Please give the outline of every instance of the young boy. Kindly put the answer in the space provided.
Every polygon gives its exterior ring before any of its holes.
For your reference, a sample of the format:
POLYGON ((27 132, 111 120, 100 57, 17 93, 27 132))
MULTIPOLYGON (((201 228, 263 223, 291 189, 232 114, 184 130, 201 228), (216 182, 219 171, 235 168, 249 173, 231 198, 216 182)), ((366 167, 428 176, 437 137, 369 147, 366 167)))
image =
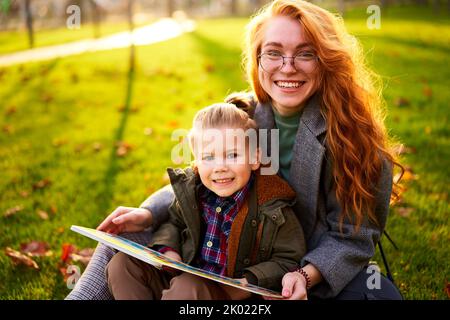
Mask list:
MULTIPOLYGON (((170 218, 154 234, 149 246, 172 258, 220 275, 235 278, 244 283, 249 283, 275 290, 280 290, 282 276, 299 263, 306 250, 303 231, 291 207, 295 199, 295 193, 286 182, 276 175, 260 175, 257 144, 245 132, 256 131, 256 123, 242 110, 231 104, 216 104, 198 111, 189 136, 191 149, 194 155, 194 167, 187 169, 167 169, 175 197, 169 210, 170 218)), ((161 270, 119 251, 107 265, 107 276, 109 288, 115 299, 164 299, 185 300, 199 299, 242 300, 251 296, 249 292, 225 285, 187 273, 176 274, 173 270, 161 270)))

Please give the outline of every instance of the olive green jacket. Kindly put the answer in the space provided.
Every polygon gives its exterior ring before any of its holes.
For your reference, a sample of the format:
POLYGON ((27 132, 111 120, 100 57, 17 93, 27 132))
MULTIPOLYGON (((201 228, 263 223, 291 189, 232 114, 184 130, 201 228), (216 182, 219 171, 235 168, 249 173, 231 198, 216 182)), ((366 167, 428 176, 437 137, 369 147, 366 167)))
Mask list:
MULTIPOLYGON (((295 193, 286 182, 276 175, 262 175, 258 173, 246 200, 233 221, 228 241, 226 276, 234 278, 241 278, 245 276, 252 284, 276 290, 281 288, 281 280, 284 274, 297 265, 305 253, 306 249, 303 231, 294 213, 290 207, 295 200, 295 193)), ((159 245, 169 246, 179 252, 184 262, 190 264, 199 254, 203 239, 205 227, 198 204, 197 192, 201 184, 200 177, 191 169, 168 169, 169 174, 175 197, 169 209, 169 220, 160 226, 154 234, 150 246, 159 245)))

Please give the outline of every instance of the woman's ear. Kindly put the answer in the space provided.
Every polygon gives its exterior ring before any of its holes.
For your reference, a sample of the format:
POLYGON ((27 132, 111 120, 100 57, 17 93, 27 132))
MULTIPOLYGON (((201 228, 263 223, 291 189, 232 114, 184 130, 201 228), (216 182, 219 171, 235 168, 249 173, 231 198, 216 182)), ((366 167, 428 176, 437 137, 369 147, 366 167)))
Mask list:
POLYGON ((256 152, 252 155, 250 160, 251 170, 255 171, 255 170, 259 169, 261 162, 261 150, 260 148, 256 148, 256 152))

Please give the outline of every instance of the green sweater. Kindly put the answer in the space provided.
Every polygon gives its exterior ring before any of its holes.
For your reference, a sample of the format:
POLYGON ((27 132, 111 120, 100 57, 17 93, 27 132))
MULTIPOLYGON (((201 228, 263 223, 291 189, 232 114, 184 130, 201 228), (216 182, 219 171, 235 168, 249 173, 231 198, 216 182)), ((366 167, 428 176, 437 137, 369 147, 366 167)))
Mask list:
POLYGON ((289 175, 291 162, 293 153, 293 149, 297 131, 298 129, 301 112, 300 111, 292 115, 288 116, 282 116, 273 108, 275 123, 277 129, 279 129, 279 162, 281 174, 284 179, 289 180, 289 175))

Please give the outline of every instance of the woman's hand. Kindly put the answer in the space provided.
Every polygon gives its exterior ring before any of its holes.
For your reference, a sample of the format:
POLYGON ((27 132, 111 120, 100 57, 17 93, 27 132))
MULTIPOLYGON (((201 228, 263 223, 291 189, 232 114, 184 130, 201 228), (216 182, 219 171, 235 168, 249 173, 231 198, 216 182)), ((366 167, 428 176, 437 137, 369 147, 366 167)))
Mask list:
POLYGON ((121 207, 117 207, 97 228, 97 230, 102 231, 113 234, 117 234, 125 232, 139 232, 150 226, 152 222, 152 213, 148 210, 143 208, 121 207))
POLYGON ((279 299, 263 296, 264 299, 269 300, 307 300, 307 292, 306 288, 307 284, 306 280, 303 275, 298 272, 289 272, 284 275, 282 279, 282 296, 284 297, 279 299))
POLYGON ((285 299, 290 300, 307 300, 307 292, 306 285, 307 287, 307 282, 304 276, 298 272, 290 272, 285 274, 282 280, 282 284, 283 288, 282 291, 282 295, 285 299))

